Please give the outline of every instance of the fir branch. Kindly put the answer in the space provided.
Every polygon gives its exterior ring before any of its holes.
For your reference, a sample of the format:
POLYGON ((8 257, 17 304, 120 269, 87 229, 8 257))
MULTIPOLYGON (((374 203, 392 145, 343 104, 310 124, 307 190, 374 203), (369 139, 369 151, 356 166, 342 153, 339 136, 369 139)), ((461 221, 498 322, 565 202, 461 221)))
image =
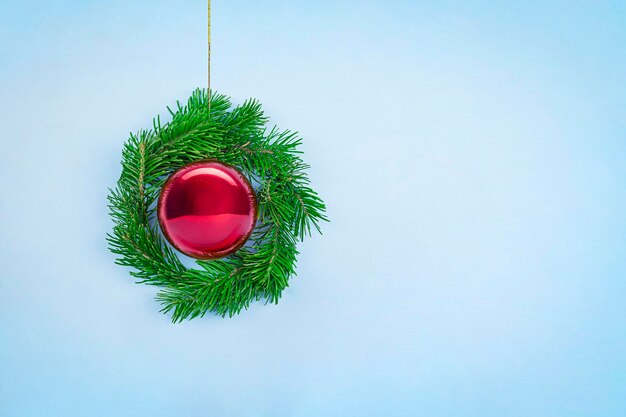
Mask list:
POLYGON ((174 111, 168 107, 172 120, 163 125, 159 116, 153 120, 153 129, 132 134, 122 150, 122 172, 116 188, 109 192, 109 207, 114 226, 107 238, 110 249, 117 257, 118 264, 132 268, 131 274, 141 283, 160 287, 157 297, 164 313, 170 313, 174 322, 200 317, 210 312, 223 316, 232 316, 249 307, 250 303, 259 300, 277 303, 295 272, 297 242, 311 233, 312 227, 320 232, 320 221, 327 221, 324 203, 311 187, 306 171, 309 167, 302 161, 298 147, 302 141, 295 132, 265 128, 268 120, 257 100, 249 100, 232 110, 229 97, 211 93, 211 118, 208 117, 207 91, 197 89, 184 106, 178 103, 174 111), (198 269, 185 268, 178 256, 161 235, 156 224, 155 204, 164 181, 173 171, 190 162, 203 159, 217 159, 237 166, 246 176, 260 184, 257 190, 259 217, 250 244, 227 258, 211 261, 197 261, 198 269))

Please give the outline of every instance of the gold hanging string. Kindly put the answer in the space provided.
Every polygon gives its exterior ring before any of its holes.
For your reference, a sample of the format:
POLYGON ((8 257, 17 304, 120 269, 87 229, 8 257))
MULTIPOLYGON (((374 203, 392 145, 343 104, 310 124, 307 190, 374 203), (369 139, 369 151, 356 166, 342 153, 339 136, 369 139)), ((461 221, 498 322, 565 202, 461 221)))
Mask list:
POLYGON ((208 88, 207 90, 208 112, 210 118, 211 102, 211 0, 208 0, 208 63, 207 84, 208 88))

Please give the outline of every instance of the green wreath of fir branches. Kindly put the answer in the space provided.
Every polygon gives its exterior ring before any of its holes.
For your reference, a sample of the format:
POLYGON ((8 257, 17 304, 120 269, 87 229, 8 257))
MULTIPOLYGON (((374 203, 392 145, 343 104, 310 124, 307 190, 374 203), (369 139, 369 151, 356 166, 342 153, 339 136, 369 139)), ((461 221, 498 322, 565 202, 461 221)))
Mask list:
POLYGON ((256 300, 277 303, 295 270, 298 242, 311 233, 312 228, 320 231, 320 221, 327 221, 324 203, 311 187, 306 171, 309 166, 301 159, 298 147, 302 140, 293 132, 266 128, 267 120, 258 101, 250 100, 233 109, 227 96, 212 93, 210 118, 206 91, 197 89, 183 107, 178 102, 175 112, 168 108, 172 121, 162 125, 159 117, 153 120, 153 130, 142 130, 127 141, 122 151, 122 173, 115 189, 108 196, 110 212, 114 225, 112 233, 107 235, 110 249, 117 257, 116 264, 132 267, 131 273, 139 282, 160 287, 157 297, 164 313, 172 312, 172 321, 177 322, 213 312, 221 316, 233 316, 256 300), (186 268, 161 234, 156 219, 156 204, 162 185, 171 173, 190 162, 214 158, 239 168, 257 188, 258 221, 248 244, 229 257, 210 261, 196 261, 199 269, 186 268))

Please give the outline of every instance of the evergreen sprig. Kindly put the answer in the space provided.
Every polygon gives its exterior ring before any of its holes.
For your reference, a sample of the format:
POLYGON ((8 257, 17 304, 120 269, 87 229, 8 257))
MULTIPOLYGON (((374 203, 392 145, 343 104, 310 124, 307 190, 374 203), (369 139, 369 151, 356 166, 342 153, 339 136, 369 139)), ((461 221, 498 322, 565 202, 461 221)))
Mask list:
POLYGON ((258 300, 277 303, 295 270, 298 243, 314 229, 320 232, 320 221, 327 221, 324 203, 312 188, 306 172, 308 165, 304 163, 298 150, 301 140, 295 132, 266 128, 267 120, 257 100, 249 100, 234 109, 226 96, 212 92, 210 118, 206 91, 197 89, 183 107, 179 102, 174 110, 168 108, 171 118, 170 123, 162 124, 159 116, 153 122, 153 129, 131 134, 122 151, 122 172, 115 189, 110 190, 109 207, 114 226, 107 238, 110 249, 117 257, 116 264, 132 268, 131 273, 139 282, 160 287, 157 297, 164 313, 170 313, 174 323, 204 315, 208 312, 231 317, 258 300), (156 202, 165 180, 177 169, 192 161, 215 159, 238 167, 256 187, 258 210, 257 223, 249 243, 229 257, 210 261, 196 261, 198 268, 186 268, 161 234, 156 217, 156 202))

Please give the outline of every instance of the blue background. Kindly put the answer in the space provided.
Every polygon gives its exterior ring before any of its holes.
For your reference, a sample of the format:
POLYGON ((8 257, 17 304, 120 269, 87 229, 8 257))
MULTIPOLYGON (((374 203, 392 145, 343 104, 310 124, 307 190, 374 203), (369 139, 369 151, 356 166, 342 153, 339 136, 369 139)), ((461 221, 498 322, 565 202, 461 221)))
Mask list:
POLYGON ((626 407, 626 4, 619 1, 497 1, 214 1, 214 87, 239 103, 251 96, 261 99, 274 124, 301 132, 314 186, 327 202, 331 223, 301 246, 298 273, 278 306, 256 305, 233 320, 209 317, 175 326, 158 311, 153 288, 134 285, 126 269, 115 266, 104 239, 111 226, 106 207, 107 190, 118 179, 121 147, 129 132, 150 126, 151 118, 205 83, 206 6, 203 1, 5 1, 0 2, 0 385, 0 416, 480 416, 625 416, 626 407))

